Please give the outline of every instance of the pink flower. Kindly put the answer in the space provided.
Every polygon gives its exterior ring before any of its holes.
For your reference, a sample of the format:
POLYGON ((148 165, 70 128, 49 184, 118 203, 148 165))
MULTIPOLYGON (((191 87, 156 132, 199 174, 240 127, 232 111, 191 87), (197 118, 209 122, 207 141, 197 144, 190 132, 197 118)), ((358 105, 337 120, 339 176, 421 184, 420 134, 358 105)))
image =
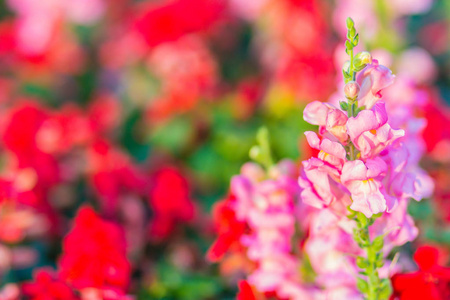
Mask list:
POLYGON ((253 190, 253 186, 251 181, 247 177, 240 175, 242 176, 235 176, 231 179, 230 190, 233 195, 239 200, 234 203, 234 209, 236 213, 236 219, 242 221, 246 221, 247 216, 248 216, 252 206, 252 201, 251 199, 253 190))
POLYGON ((262 292, 277 293, 281 292, 285 295, 301 293, 302 287, 298 280, 298 260, 292 253, 292 240, 295 230, 295 210, 299 189, 295 179, 298 175, 292 162, 285 160, 275 166, 265 174, 261 168, 254 164, 245 164, 240 175, 233 177, 231 185, 231 192, 234 197, 228 208, 234 208, 235 214, 228 213, 232 220, 229 224, 234 226, 233 231, 238 228, 236 220, 244 226, 236 235, 230 235, 229 243, 223 243, 220 248, 228 249, 228 245, 234 244, 235 239, 239 238, 241 245, 246 246, 246 254, 248 258, 256 263, 258 267, 248 276, 248 282, 258 290, 262 292), (249 229, 245 230, 245 223, 249 229))
POLYGON ((356 117, 348 119, 347 126, 349 135, 356 148, 361 151, 361 158, 365 159, 368 158, 373 158, 393 142, 404 135, 404 130, 401 129, 397 130, 392 129, 387 122, 388 118, 385 108, 385 103, 378 103, 370 110, 363 110, 356 117))
POLYGON ((348 189, 350 191, 353 202, 350 209, 364 213, 368 218, 375 214, 386 211, 390 211, 396 206, 396 198, 388 196, 380 180, 384 177, 387 167, 386 163, 379 158, 369 159, 365 163, 360 160, 349 161, 344 164, 342 171, 341 181, 348 189))
POLYGON ((391 8, 392 6, 392 11, 398 14, 409 15, 413 15, 426 13, 432 6, 434 1, 432 0, 395 0, 391 2, 390 1, 391 8))
POLYGON ((431 195, 434 189, 434 184, 431 178, 422 170, 417 166, 418 162, 416 159, 415 155, 410 155, 410 152, 416 150, 411 143, 409 149, 407 143, 398 141, 389 147, 389 151, 387 151, 381 156, 390 169, 389 176, 386 181, 386 188, 390 194, 403 198, 412 198, 418 201, 431 195))
POLYGON ((99 20, 102 16, 105 10, 106 3, 102 0, 68 0, 63 1, 64 5, 63 9, 68 19, 73 22, 78 24, 89 25, 99 20))
POLYGON ((0 299, 5 300, 19 300, 20 298, 20 290, 17 284, 11 283, 4 285, 0 290, 0 299))
POLYGON ((309 123, 314 125, 325 126, 328 112, 334 108, 329 104, 323 103, 319 101, 315 101, 310 103, 308 103, 303 112, 303 117, 305 121, 309 123))
POLYGON ((292 272, 296 270, 297 266, 297 262, 295 257, 288 255, 273 253, 272 255, 268 255, 265 259, 260 261, 260 264, 258 269, 250 275, 248 280, 250 284, 254 285, 259 291, 264 292, 270 292, 275 290, 285 282, 287 278, 292 277, 292 272))
POLYGON ((377 219, 374 224, 370 228, 370 233, 372 237, 375 237, 384 234, 388 235, 384 238, 385 246, 382 252, 388 253, 394 247, 400 246, 415 239, 418 234, 418 228, 415 226, 414 221, 407 211, 408 199, 401 199, 397 207, 392 212, 383 214, 383 216, 377 219))
POLYGON ((328 137, 335 140, 336 139, 345 144, 348 136, 347 135, 346 122, 347 124, 347 115, 343 111, 332 106, 332 105, 323 103, 318 101, 314 101, 306 106, 303 113, 304 120, 311 124, 320 126, 319 131, 322 134, 327 134, 329 131, 328 137))
POLYGON ((342 145, 338 142, 334 142, 326 138, 320 140, 316 133, 310 131, 306 131, 305 135, 310 146, 315 149, 320 150, 318 158, 326 162, 335 167, 339 170, 341 169, 346 159, 346 151, 342 145))
POLYGON ((339 174, 338 170, 321 160, 316 158, 312 158, 302 163, 304 168, 302 176, 298 180, 300 186, 303 190, 301 192, 301 197, 303 202, 317 208, 322 208, 331 204, 339 197, 335 196, 342 193, 334 180, 329 177, 339 178, 339 174))
POLYGON ((393 83, 395 77, 392 73, 390 69, 382 65, 379 65, 377 60, 373 60, 373 63, 367 66, 362 72, 358 74, 357 81, 361 88, 358 98, 358 102, 359 106, 365 106, 367 110, 371 108, 382 98, 381 91, 389 86, 393 83))
POLYGON ((414 47, 409 49, 402 53, 398 63, 398 73, 399 77, 404 76, 413 79, 416 83, 420 84, 424 83, 428 83, 434 79, 437 74, 437 68, 433 60, 433 59, 427 51, 423 49, 418 47, 414 47))
POLYGON ((353 240, 351 233, 356 224, 355 222, 346 218, 344 214, 337 214, 332 209, 326 208, 312 212, 312 219, 309 231, 309 236, 305 244, 305 251, 310 259, 310 263, 317 275, 316 282, 328 290, 332 290, 339 287, 349 287, 353 288, 355 284, 355 279, 353 274, 358 271, 353 258, 348 255, 344 255, 344 253, 350 253, 354 255, 361 255, 361 250, 353 240))

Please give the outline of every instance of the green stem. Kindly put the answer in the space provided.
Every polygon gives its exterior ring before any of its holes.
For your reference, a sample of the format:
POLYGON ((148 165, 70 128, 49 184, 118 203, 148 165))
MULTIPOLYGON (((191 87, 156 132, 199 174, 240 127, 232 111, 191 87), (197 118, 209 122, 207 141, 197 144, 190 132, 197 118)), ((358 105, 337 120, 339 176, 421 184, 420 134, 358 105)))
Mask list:
POLYGON ((268 172, 274 164, 274 159, 273 161, 272 154, 270 145, 269 134, 267 127, 263 127, 258 130, 256 137, 257 144, 250 149, 250 158, 259 163, 265 167, 268 172))
MULTIPOLYGON (((390 293, 390 287, 389 280, 381 280, 378 273, 378 268, 383 267, 383 254, 382 252, 384 236, 378 236, 372 242, 369 233, 369 228, 378 216, 376 215, 368 218, 360 212, 353 211, 349 208, 351 212, 349 218, 355 220, 357 225, 353 233, 353 239, 358 243, 359 247, 365 251, 367 257, 358 257, 356 263, 363 270, 360 274, 365 277, 357 277, 357 285, 362 294, 364 295, 366 300, 383 300, 388 298, 390 293)), ((358 36, 355 29, 353 20, 347 18, 347 31, 346 51, 350 58, 350 62, 348 70, 343 70, 345 84, 351 81, 355 81, 357 71, 365 67, 359 64, 355 67, 355 57, 353 49, 358 45, 358 36)), ((357 100, 347 98, 347 111, 348 117, 355 117, 358 113, 358 104, 357 100)), ((355 146, 349 139, 348 146, 348 156, 351 161, 357 159, 357 151, 355 146)))
POLYGON ((350 69, 351 81, 355 81, 356 77, 356 72, 354 70, 354 54, 353 47, 350 52, 350 69))
POLYGON ((373 240, 370 239, 369 228, 373 223, 377 217, 367 218, 363 214, 358 212, 359 213, 354 213, 354 219, 357 223, 357 227, 354 231, 353 238, 366 253, 366 257, 357 257, 357 266, 362 270, 361 274, 366 278, 359 278, 360 283, 358 287, 365 296, 365 300, 386 300, 390 293, 390 288, 388 280, 381 280, 379 276, 378 269, 384 265, 382 247, 383 249, 383 240, 384 236, 377 237, 373 240))

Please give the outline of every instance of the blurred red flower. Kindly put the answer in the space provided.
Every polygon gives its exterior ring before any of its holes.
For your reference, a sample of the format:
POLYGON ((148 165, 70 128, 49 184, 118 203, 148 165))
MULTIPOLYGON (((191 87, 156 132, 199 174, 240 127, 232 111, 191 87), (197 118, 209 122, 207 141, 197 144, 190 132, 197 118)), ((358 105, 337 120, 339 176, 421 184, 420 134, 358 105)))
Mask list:
POLYGON ((229 197, 215 204, 213 210, 213 216, 218 233, 218 237, 209 250, 206 257, 211 261, 219 261, 231 247, 240 245, 239 241, 241 236, 243 235, 246 229, 246 223, 236 219, 235 210, 229 205, 233 202, 234 196, 230 195, 229 197))
POLYGON ((186 34, 200 31, 204 31, 208 29, 222 17, 226 7, 226 2, 222 0, 177 0, 175 1, 160 1, 155 5, 153 1, 147 1, 146 7, 141 7, 141 12, 134 22, 134 28, 145 40, 148 45, 152 47, 164 42, 173 41, 186 34))
POLYGON ((246 280, 243 280, 238 283, 239 291, 236 297, 237 300, 256 300, 256 296, 255 296, 253 291, 250 285, 246 280))
POLYGON ((49 117, 49 112, 38 104, 30 101, 26 101, 12 108, 7 114, 7 118, 2 137, 3 144, 6 149, 17 161, 17 166, 19 169, 32 168, 36 171, 39 184, 45 187, 48 187, 57 183, 59 179, 59 171, 56 159, 50 154, 42 150, 37 142, 37 135, 41 127, 49 117))
POLYGON ((120 196, 124 193, 132 193, 143 194, 144 189, 147 181, 145 177, 133 163, 130 157, 105 140, 98 139, 87 149, 88 165, 88 177, 91 184, 100 198, 102 207, 108 215, 115 212, 120 196))
POLYGON ((396 274, 391 278, 394 291, 391 300, 445 300, 450 299, 450 268, 442 267, 438 265, 438 251, 436 248, 429 246, 423 246, 417 249, 414 255, 414 259, 419 267, 418 271, 412 273, 400 274, 396 274))
POLYGON ((68 285, 57 277, 51 270, 41 269, 34 273, 34 282, 28 282, 23 284, 22 289, 23 294, 29 298, 26 299, 35 300, 74 300, 79 299, 68 285))
POLYGON ((64 238, 63 245, 63 254, 60 260, 60 273, 61 277, 78 289, 93 288, 102 289, 119 288, 125 291, 130 279, 130 264, 127 259, 126 254, 126 246, 124 236, 121 228, 114 223, 102 220, 91 207, 82 207, 79 211, 75 219, 75 223, 71 232, 64 238))
POLYGON ((153 174, 153 184, 151 188, 149 201, 154 214, 154 218, 150 226, 150 233, 152 237, 159 239, 167 237, 173 230, 177 222, 187 222, 192 220, 195 215, 195 208, 190 196, 190 189, 187 179, 174 167, 167 166, 160 169, 153 174))

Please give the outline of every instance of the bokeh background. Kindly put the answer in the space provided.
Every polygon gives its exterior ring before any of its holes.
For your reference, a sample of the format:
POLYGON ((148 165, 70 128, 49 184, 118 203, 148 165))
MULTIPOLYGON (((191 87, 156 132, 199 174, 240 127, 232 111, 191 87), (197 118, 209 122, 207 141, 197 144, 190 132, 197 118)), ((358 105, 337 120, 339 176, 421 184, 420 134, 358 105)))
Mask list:
POLYGON ((47 299, 72 299, 66 287, 56 287, 48 283, 60 277, 81 279, 77 293, 94 297, 85 299, 234 299, 240 272, 247 262, 232 256, 219 266, 208 261, 204 256, 216 237, 213 205, 227 195, 230 177, 238 173, 255 141, 256 130, 264 125, 269 129, 274 155, 277 159, 290 158, 298 162, 312 154, 303 137, 303 131, 313 128, 302 120, 302 109, 311 101, 341 97, 342 79, 341 67, 344 60, 345 18, 352 17, 360 34, 360 49, 371 51, 373 57, 391 68, 398 78, 388 96, 408 105, 426 124, 423 134, 426 152, 421 165, 434 177, 436 187, 433 197, 411 205, 410 210, 420 229, 419 239, 400 250, 410 257, 419 244, 432 244, 440 250, 443 264, 447 263, 450 243, 450 64, 450 1, 440 0, 114 0, 0 0, 0 299, 17 299, 47 289, 61 290, 69 296, 47 299), (99 296, 105 281, 116 296, 99 296))

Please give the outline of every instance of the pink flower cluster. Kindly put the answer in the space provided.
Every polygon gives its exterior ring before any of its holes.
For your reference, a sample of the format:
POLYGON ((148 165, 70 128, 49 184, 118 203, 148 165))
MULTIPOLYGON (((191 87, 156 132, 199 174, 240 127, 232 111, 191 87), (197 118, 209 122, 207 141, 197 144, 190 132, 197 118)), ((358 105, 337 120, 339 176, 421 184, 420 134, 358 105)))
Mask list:
MULTIPOLYGON (((347 219, 347 205, 354 211, 363 213, 368 218, 378 214, 382 214, 370 228, 371 238, 385 234, 384 250, 389 251, 395 246, 399 246, 414 239, 418 232, 406 210, 408 200, 412 198, 419 200, 429 196, 433 188, 432 183, 423 171, 419 172, 418 161, 409 140, 410 135, 403 129, 391 128, 391 122, 397 124, 395 115, 388 115, 386 104, 390 100, 382 95, 383 90, 393 83, 394 77, 389 69, 379 64, 375 59, 359 75, 356 82, 350 82, 349 85, 357 85, 360 89, 357 100, 360 107, 364 108, 355 116, 348 117, 346 112, 330 104, 315 102, 308 104, 304 111, 304 119, 312 124, 319 126, 319 136, 313 132, 306 132, 307 141, 311 147, 320 151, 318 156, 303 162, 303 170, 299 183, 302 189, 301 196, 303 202, 318 209, 317 213, 313 213, 305 249, 318 276, 319 280, 329 293, 341 293, 346 284, 336 284, 336 278, 343 281, 347 277, 348 294, 356 293, 354 299, 358 299, 354 279, 358 271, 352 257, 342 257, 343 252, 360 255, 358 246, 353 242, 352 233, 355 224, 347 219)), ((342 299, 337 296, 331 299, 342 299)))
MULTIPOLYGON (((394 81, 394 76, 388 68, 374 60, 358 74, 355 82, 350 82, 345 89, 346 96, 350 98, 352 93, 359 106, 349 113, 328 103, 314 102, 307 105, 304 111, 304 120, 319 127, 319 134, 311 131, 305 132, 307 143, 319 154, 303 162, 300 176, 295 183, 295 169, 291 162, 283 161, 265 172, 258 164, 248 163, 242 167, 241 174, 232 179, 230 191, 231 197, 221 205, 219 238, 210 251, 210 260, 220 259, 229 250, 240 252, 257 265, 250 269, 244 293, 249 293, 249 286, 262 293, 288 299, 360 299, 361 295, 356 286, 359 269, 355 257, 367 255, 355 239, 356 222, 349 217, 350 210, 364 214, 367 218, 376 217, 368 232, 371 240, 384 235, 383 252, 387 255, 392 248, 413 240, 419 233, 407 211, 407 205, 410 197, 418 201, 429 196, 433 189, 432 180, 418 167, 418 157, 411 146, 417 143, 419 130, 413 131, 404 121, 404 115, 388 114, 389 98, 382 96, 394 81), (314 275, 314 284, 306 284, 299 271, 301 266, 305 268, 305 261, 299 254, 300 249, 304 251, 314 275), (306 234, 305 238, 296 230, 303 230, 306 234), (399 128, 392 127, 391 123, 403 126, 399 128)), ((379 271, 382 278, 390 277, 387 265, 379 271)), ((411 113, 409 120, 416 120, 411 113)))
POLYGON ((239 242, 243 247, 246 257, 255 263, 248 277, 248 283, 261 293, 269 295, 276 295, 281 298, 298 299, 310 299, 316 290, 304 287, 301 283, 299 271, 300 265, 299 257, 293 251, 299 244, 292 246, 292 240, 295 234, 297 210, 299 209, 299 187, 296 181, 297 173, 295 165, 290 160, 283 160, 267 172, 261 167, 254 163, 247 163, 242 167, 241 174, 232 178, 230 192, 235 197, 227 203, 234 213, 236 220, 242 224, 246 224, 247 230, 241 232, 237 237, 239 242))

